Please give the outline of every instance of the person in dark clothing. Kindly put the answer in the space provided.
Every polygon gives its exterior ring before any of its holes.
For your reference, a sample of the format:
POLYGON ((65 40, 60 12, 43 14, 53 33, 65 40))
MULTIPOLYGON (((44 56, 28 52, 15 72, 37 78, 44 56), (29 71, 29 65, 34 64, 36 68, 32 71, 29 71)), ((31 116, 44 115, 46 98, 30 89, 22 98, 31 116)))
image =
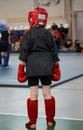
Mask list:
POLYGON ((51 34, 48 30, 44 28, 47 22, 47 18, 48 14, 44 8, 39 8, 41 7, 29 12, 28 17, 29 23, 31 28, 28 31, 23 37, 23 38, 20 44, 20 53, 19 57, 20 61, 18 68, 17 78, 19 82, 24 82, 28 80, 28 85, 30 88, 30 96, 27 100, 27 108, 28 114, 30 121, 25 124, 25 127, 28 128, 36 128, 36 124, 38 115, 38 90, 39 80, 40 80, 42 87, 42 91, 44 98, 45 106, 46 118, 48 127, 49 126, 54 126, 55 124, 54 115, 55 117, 55 97, 51 96, 50 87, 52 80, 56 81, 60 80, 61 72, 60 74, 59 59, 55 46, 55 44, 53 38, 51 34), (24 67, 26 68, 26 72, 25 73, 24 67))
POLYGON ((74 49, 72 40, 71 39, 67 39, 67 40, 63 46, 62 49, 65 50, 73 50, 74 49))
POLYGON ((0 64, 2 64, 1 55, 1 51, 0 54, 0 64))
MULTIPOLYGON (((0 47, 0 64, 2 64, 1 55, 1 44, 0 47)), ((1 32, 0 34, 0 41, 1 39, 1 32)))
POLYGON ((1 61, 3 61, 1 66, 4 67, 8 66, 8 55, 7 57, 8 53, 9 39, 9 34, 7 29, 6 29, 2 31, 1 34, 0 47, 1 57, 1 61))
POLYGON ((68 38, 69 28, 69 26, 66 22, 63 27, 64 27, 64 36, 65 42, 68 38))
POLYGON ((64 28, 62 24, 60 24, 59 30, 61 34, 62 38, 63 40, 64 38, 64 28))
POLYGON ((62 38, 61 33, 59 30, 57 25, 52 25, 51 30, 52 35, 54 39, 55 43, 57 47, 57 51, 58 50, 60 49, 61 39, 62 38))
POLYGON ((83 47, 81 47, 81 44, 79 40, 75 40, 75 45, 74 50, 75 48, 76 52, 82 52, 83 51, 83 47))

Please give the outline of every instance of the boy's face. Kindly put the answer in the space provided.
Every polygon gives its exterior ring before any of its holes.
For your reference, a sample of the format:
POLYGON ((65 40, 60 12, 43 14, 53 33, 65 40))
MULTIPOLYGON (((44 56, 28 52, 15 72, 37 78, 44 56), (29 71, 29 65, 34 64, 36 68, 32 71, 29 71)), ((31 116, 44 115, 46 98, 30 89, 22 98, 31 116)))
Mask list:
POLYGON ((56 38, 58 34, 58 30, 52 30, 52 34, 55 38, 56 35, 56 38))

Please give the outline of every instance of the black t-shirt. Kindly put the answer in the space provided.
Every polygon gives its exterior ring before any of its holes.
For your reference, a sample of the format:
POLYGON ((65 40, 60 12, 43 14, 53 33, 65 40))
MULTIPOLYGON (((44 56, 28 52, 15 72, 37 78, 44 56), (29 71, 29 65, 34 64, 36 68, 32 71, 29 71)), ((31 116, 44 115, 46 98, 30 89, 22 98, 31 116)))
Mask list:
POLYGON ((63 45, 67 48, 69 48, 73 45, 71 43, 69 44, 65 43, 67 44, 63 45))
POLYGON ((1 32, 1 40, 4 41, 8 41, 9 34, 7 30, 5 30, 1 32))
POLYGON ((34 27, 30 29, 23 37, 23 39, 20 45, 20 54, 19 58, 20 60, 25 62, 26 64, 26 71, 28 76, 39 76, 52 75, 53 62, 54 63, 55 63, 59 61, 59 59, 57 53, 57 49, 55 47, 55 43, 51 34, 50 31, 47 30, 41 27, 34 27))

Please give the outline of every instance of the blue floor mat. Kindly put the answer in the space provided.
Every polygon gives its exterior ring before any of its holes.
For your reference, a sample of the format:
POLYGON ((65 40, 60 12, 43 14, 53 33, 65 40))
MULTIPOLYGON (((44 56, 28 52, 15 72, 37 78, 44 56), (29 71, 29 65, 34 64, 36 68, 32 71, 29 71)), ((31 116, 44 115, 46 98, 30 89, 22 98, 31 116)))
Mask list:
MULTIPOLYGON (((56 82, 52 82, 52 85, 58 85, 56 84, 61 83, 70 79, 74 77, 76 77, 80 75, 83 75, 83 54, 81 53, 59 53, 60 62, 61 74, 61 78, 60 80, 56 82)), ((9 86, 14 85, 16 86, 21 85, 19 86, 23 85, 25 86, 29 83, 27 82, 23 83, 19 83, 17 80, 17 73, 19 61, 18 57, 20 56, 17 54, 12 54, 11 52, 10 56, 9 63, 8 67, 1 67, 0 65, 0 86, 3 85, 11 85, 9 86)))

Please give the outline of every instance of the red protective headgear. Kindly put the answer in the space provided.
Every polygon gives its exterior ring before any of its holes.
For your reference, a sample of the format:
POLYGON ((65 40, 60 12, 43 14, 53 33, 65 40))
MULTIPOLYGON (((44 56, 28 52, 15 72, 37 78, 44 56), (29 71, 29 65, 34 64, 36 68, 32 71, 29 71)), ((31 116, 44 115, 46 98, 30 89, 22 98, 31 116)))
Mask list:
POLYGON ((28 17, 28 19, 30 26, 31 27, 35 25, 41 26, 45 26, 47 22, 48 13, 47 12, 44 8, 40 8, 40 7, 36 9, 29 12, 28 17))

